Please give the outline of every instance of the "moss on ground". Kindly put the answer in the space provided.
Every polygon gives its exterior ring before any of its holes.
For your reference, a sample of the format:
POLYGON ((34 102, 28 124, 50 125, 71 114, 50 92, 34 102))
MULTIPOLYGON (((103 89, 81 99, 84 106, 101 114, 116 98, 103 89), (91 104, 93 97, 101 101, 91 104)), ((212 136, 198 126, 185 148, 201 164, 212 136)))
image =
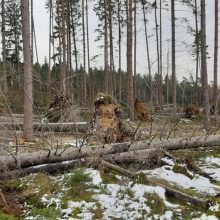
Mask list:
POLYGON ((191 179, 194 177, 191 175, 190 174, 185 167, 181 166, 177 164, 175 164, 172 169, 173 172, 182 174, 190 178, 191 179))
POLYGON ((2 213, 0 213, 0 220, 20 220, 17 218, 12 216, 6 215, 2 213))
POLYGON ((146 193, 145 192, 144 197, 148 200, 145 202, 148 207, 150 207, 151 211, 150 212, 151 215, 158 214, 163 215, 167 210, 166 206, 163 201, 163 199, 162 199, 157 195, 159 194, 153 193, 146 193))
POLYGON ((115 171, 101 170, 100 173, 101 178, 104 184, 118 183, 117 174, 115 171))
POLYGON ((84 169, 78 169, 72 172, 70 176, 67 176, 64 181, 65 181, 66 186, 70 188, 63 194, 65 194, 64 199, 65 197, 64 202, 66 202, 70 199, 73 201, 81 201, 83 200, 87 202, 93 201, 92 195, 94 194, 90 191, 89 192, 90 187, 89 182, 91 181, 91 177, 86 172, 85 174, 84 169))

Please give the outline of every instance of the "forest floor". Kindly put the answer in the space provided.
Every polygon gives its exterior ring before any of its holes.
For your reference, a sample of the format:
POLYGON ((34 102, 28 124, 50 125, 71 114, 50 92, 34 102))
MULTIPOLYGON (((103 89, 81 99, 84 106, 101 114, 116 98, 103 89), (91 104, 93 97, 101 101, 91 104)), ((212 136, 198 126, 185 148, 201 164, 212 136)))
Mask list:
MULTIPOLYGON (((151 220, 162 219, 166 220, 173 219, 215 220, 220 218, 220 148, 211 146, 206 148, 177 150, 171 153, 177 158, 189 158, 203 171, 208 172, 215 181, 189 170, 184 163, 179 163, 167 157, 162 158, 167 164, 153 169, 147 168, 141 162, 130 165, 124 164, 124 168, 138 174, 137 178, 133 179, 120 175, 120 174, 102 167, 91 168, 81 167, 62 173, 54 175, 49 175, 46 173, 31 174, 21 178, 15 178, 8 180, 0 180, 0 220, 28 219, 45 220, 60 219, 82 219, 86 220, 95 219, 147 219, 151 220), (162 183, 172 187, 180 191, 201 199, 210 201, 209 208, 205 209, 185 202, 166 194, 163 187, 143 181, 143 176, 155 178, 162 183), (184 172, 176 167, 184 167, 184 172)), ((154 117, 153 124, 149 121, 142 124, 125 121, 126 126, 134 130, 139 126, 138 132, 136 134, 135 141, 142 140, 151 141, 151 138, 165 140, 171 138, 201 136, 207 135, 207 133, 203 128, 200 120, 177 119, 163 118, 159 117, 154 117)), ((37 151, 43 148, 61 147, 66 146, 74 149, 80 146, 84 138, 84 134, 66 133, 57 133, 45 132, 43 140, 40 136, 40 134, 36 134, 36 143, 20 143, 20 146, 15 146, 15 131, 2 130, 0 133, 0 141, 3 147, 0 150, 0 155, 18 152, 30 152, 37 151)), ((86 146, 99 144, 98 140, 93 137, 87 141, 86 146)), ((214 125, 210 133, 220 134, 220 132, 214 125)), ((20 138, 21 133, 16 131, 16 137, 20 138)))

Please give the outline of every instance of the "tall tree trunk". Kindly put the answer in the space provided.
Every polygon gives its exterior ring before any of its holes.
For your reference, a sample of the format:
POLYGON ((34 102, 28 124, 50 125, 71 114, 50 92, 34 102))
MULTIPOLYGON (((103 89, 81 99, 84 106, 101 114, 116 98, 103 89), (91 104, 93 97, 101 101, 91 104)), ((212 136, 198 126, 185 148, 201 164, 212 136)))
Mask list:
POLYGON ((114 62, 113 45, 113 36, 112 27, 113 29, 112 24, 112 0, 108 0, 108 12, 109 18, 108 16, 109 20, 109 35, 110 57, 110 64, 109 62, 110 66, 109 79, 109 92, 112 96, 114 94, 115 88, 114 90, 115 85, 113 84, 115 84, 114 69, 114 62))
POLYGON ((76 81, 79 82, 78 73, 78 53, 76 41, 76 28, 73 18, 73 9, 71 4, 71 10, 72 26, 72 32, 73 38, 74 50, 75 66, 75 70, 77 77, 76 81))
POLYGON ((71 83, 70 85, 71 77, 70 79, 71 73, 71 69, 72 71, 71 64, 71 60, 72 54, 71 56, 72 49, 71 40, 71 36, 70 19, 70 0, 68 0, 66 1, 67 7, 66 17, 67 31, 67 93, 70 94, 71 94, 71 83))
POLYGON ((134 95, 133 80, 132 55, 132 50, 133 48, 132 43, 133 45, 132 38, 132 34, 133 36, 132 29, 132 0, 127 0, 126 3, 127 21, 127 68, 128 86, 128 102, 129 112, 129 116, 131 120, 134 120, 134 95))
POLYGON ((134 0, 134 95, 136 99, 137 97, 137 81, 136 77, 137 79, 136 63, 137 53, 136 55, 137 49, 137 0, 134 0))
POLYGON ((92 71, 90 71, 90 51, 89 36, 89 21, 88 6, 88 0, 86 0, 86 25, 87 33, 86 31, 87 35, 87 59, 88 73, 89 79, 90 77, 89 84, 89 97, 92 102, 93 98, 93 82, 92 71))
POLYGON ((145 8, 144 0, 142 0, 142 8, 144 19, 144 24, 145 34, 146 48, 147 54, 148 66, 148 70, 150 81, 150 104, 152 110, 153 101, 152 86, 152 81, 151 66, 150 60, 149 45, 148 38, 147 23, 145 8))
POLYGON ((198 36, 199 38, 198 23, 198 11, 197 0, 195 0, 195 18, 196 34, 195 32, 196 36, 195 38, 196 48, 196 101, 195 99, 196 103, 196 106, 199 106, 199 89, 198 84, 199 68, 199 41, 198 36))
POLYGON ((160 10, 159 8, 160 16, 160 33, 159 31, 160 35, 160 69, 159 67, 160 71, 160 83, 159 81, 160 85, 159 85, 160 87, 160 97, 159 102, 161 106, 161 110, 163 106, 163 72, 162 65, 163 67, 162 58, 162 0, 160 0, 160 10))
POLYGON ((109 84, 109 70, 108 55, 109 57, 108 52, 108 15, 107 4, 107 0, 104 0, 104 12, 105 10, 104 15, 105 13, 104 21, 105 25, 104 23, 104 60, 105 76, 105 93, 108 93, 109 95, 109 89, 110 91, 109 84))
MULTIPOLYGON (((214 107, 216 105, 217 107, 218 91, 218 87, 217 83, 218 81, 217 77, 218 69, 218 0, 215 0, 215 25, 214 23, 215 27, 213 28, 215 28, 214 45, 214 77, 213 94, 213 103, 214 107)), ((217 113, 217 108, 216 111, 217 113)))
POLYGON ((33 138, 33 110, 32 103, 33 105, 32 88, 32 71, 31 58, 30 37, 30 20, 29 15, 30 17, 29 10, 29 0, 21 0, 21 9, 22 27, 23 47, 24 68, 24 134, 23 134, 25 139, 28 140, 32 140, 33 138))
POLYGON ((5 0, 2 0, 2 47, 3 63, 3 86, 4 92, 7 92, 8 88, 7 81, 7 74, 6 57, 6 49, 5 44, 6 42, 5 37, 5 0))
POLYGON ((176 62, 175 45, 175 0, 171 0, 171 18, 172 34, 172 96, 173 110, 173 114, 175 117, 176 113, 176 81, 176 62))
POLYGON ((67 90, 66 85, 66 71, 67 73, 66 68, 67 64, 66 59, 66 33, 65 16, 65 1, 63 0, 61 1, 62 5, 61 12, 62 28, 61 32, 62 34, 62 39, 61 37, 62 43, 62 54, 61 71, 61 91, 65 96, 66 94, 66 88, 67 90))
POLYGON ((50 89, 51 85, 51 44, 52 28, 52 12, 53 14, 52 0, 50 0, 49 5, 49 57, 48 72, 47 85, 48 83, 48 91, 47 89, 48 94, 50 94, 51 88, 50 89))
POLYGON ((122 99, 122 79, 121 64, 121 4, 120 0, 118 0, 118 36, 119 46, 118 51, 119 49, 118 53, 119 51, 119 71, 118 69, 119 77, 119 99, 121 103, 122 99))
POLYGON ((82 0, 82 22, 83 38, 83 81, 82 85, 83 83, 82 89, 83 87, 83 96, 86 101, 87 97, 87 83, 86 68, 86 46, 85 31, 85 7, 84 0, 82 0))
POLYGON ((158 73, 157 82, 157 97, 156 97, 159 104, 160 110, 162 106, 160 105, 162 105, 160 101, 161 100, 160 95, 161 97, 160 84, 160 61, 159 46, 159 39, 158 28, 157 13, 157 1, 155 0, 155 25, 156 37, 157 53, 157 75, 158 73))
POLYGON ((31 17, 30 15, 31 19, 31 62, 33 66, 34 52, 34 22, 33 18, 34 20, 33 15, 33 0, 30 0, 31 7, 30 5, 31 13, 31 17))
POLYGON ((201 0, 201 71, 202 85, 203 97, 204 115, 204 128, 207 129, 208 129, 210 124, 209 113, 209 100, 208 87, 207 66, 206 47, 206 9, 205 0, 201 0))

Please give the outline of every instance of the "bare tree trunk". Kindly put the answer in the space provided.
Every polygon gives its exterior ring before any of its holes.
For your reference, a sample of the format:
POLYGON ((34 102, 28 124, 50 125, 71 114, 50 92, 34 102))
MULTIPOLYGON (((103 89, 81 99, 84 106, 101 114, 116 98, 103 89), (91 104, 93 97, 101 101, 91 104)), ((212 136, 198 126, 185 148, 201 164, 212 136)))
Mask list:
POLYGON ((7 72, 6 55, 5 38, 5 0, 2 0, 2 47, 3 63, 3 84, 4 92, 7 92, 8 88, 7 81, 7 72))
POLYGON ((104 21, 105 19, 104 32, 104 58, 105 74, 105 93, 109 94, 110 93, 109 82, 110 79, 109 75, 109 71, 108 56, 109 56, 108 53, 108 15, 107 4, 107 0, 104 0, 104 4, 105 16, 104 21))
POLYGON ((128 100, 129 112, 129 116, 132 121, 134 120, 134 95, 133 80, 132 56, 132 48, 133 50, 132 43, 133 45, 132 38, 132 34, 133 36, 132 29, 132 0, 127 0, 126 3, 127 21, 127 68, 128 86, 128 100))
MULTIPOLYGON (((218 97, 218 83, 217 85, 218 79, 217 75, 218 71, 218 0, 215 0, 215 29, 214 46, 214 77, 213 94, 213 105, 217 107, 218 107, 217 101, 218 97)), ((218 108, 216 108, 216 117, 218 113, 218 108)))
POLYGON ((24 139, 28 140, 32 140, 33 138, 33 110, 32 103, 33 105, 32 88, 32 71, 31 58, 30 37, 30 20, 29 15, 30 17, 29 10, 29 0, 21 0, 21 10, 22 26, 23 46, 24 67, 24 135, 24 139))
POLYGON ((206 46, 206 11, 205 0, 201 0, 201 71, 202 85, 203 97, 204 115, 204 128, 207 129, 209 128, 210 121, 209 116, 209 100, 208 87, 207 68, 206 46))
POLYGON ((71 79, 70 75, 71 76, 72 67, 71 63, 73 62, 71 60, 72 56, 72 52, 71 54, 72 50, 71 37, 70 18, 70 1, 68 0, 66 4, 67 4, 67 10, 66 14, 67 14, 66 18, 67 28, 67 93, 70 94, 71 94, 71 85, 70 83, 71 79))
POLYGON ((157 73, 158 75, 157 80, 158 78, 157 84, 157 88, 158 94, 157 92, 157 97, 159 104, 160 110, 162 107, 161 99, 161 95, 160 80, 161 82, 160 77, 160 61, 159 46, 159 37, 158 28, 157 13, 157 1, 155 0, 155 25, 156 37, 157 53, 157 73))
POLYGON ((136 99, 137 97, 137 81, 136 77, 137 79, 136 63, 137 53, 136 55, 137 49, 137 0, 134 0, 134 95, 136 99))
POLYGON ((61 91, 65 96, 66 94, 66 64, 67 64, 66 59, 66 33, 65 16, 65 2, 64 0, 60 1, 62 2, 61 15, 62 25, 62 29, 61 34, 62 32, 62 39, 61 37, 62 43, 62 54, 61 71, 61 91))
POLYGON ((110 46, 109 44, 110 48, 110 63, 108 64, 110 64, 109 81, 109 92, 112 96, 114 93, 114 68, 113 47, 113 41, 112 24, 112 0, 108 0, 108 12, 109 18, 108 16, 109 24, 109 40, 110 46))
POLYGON ((72 32, 73 38, 74 50, 75 66, 75 71, 77 75, 77 83, 78 81, 78 52, 76 42, 76 31, 75 24, 73 18, 73 13, 72 4, 71 6, 71 10, 72 26, 72 32))
POLYGON ((195 99, 196 103, 196 106, 199 106, 199 91, 198 84, 199 68, 199 42, 198 37, 199 39, 198 23, 198 11, 197 0, 195 0, 195 18, 196 34, 195 32, 196 36, 195 40, 196 46, 196 101, 195 99))
POLYGON ((88 0, 86 0, 86 19, 87 35, 87 59, 88 71, 88 75, 90 79, 89 84, 89 97, 92 103, 93 97, 93 78, 92 71, 90 71, 90 52, 89 37, 89 25, 88 10, 88 0))
POLYGON ((82 22, 83 38, 83 81, 82 85, 83 91, 83 96, 86 101, 87 98, 87 83, 86 68, 86 46, 85 31, 85 7, 84 0, 82 0, 82 22))
POLYGON ((160 83, 159 87, 160 85, 160 97, 159 102, 161 106, 161 110, 163 106, 163 71, 162 66, 163 68, 162 57, 162 0, 160 0, 160 10, 159 8, 160 16, 160 69, 159 67, 160 71, 160 80, 159 85, 160 83))
POLYGON ((150 80, 150 101, 151 111, 152 109, 153 102, 152 99, 153 98, 152 91, 152 81, 151 66, 150 60, 149 45, 148 38, 147 23, 145 11, 145 7, 144 0, 142 0, 142 8, 144 19, 145 36, 146 46, 147 53, 148 65, 148 69, 150 80))
POLYGON ((48 83, 48 91, 47 89, 48 94, 50 94, 51 88, 50 89, 51 85, 51 43, 52 27, 52 17, 53 9, 52 0, 50 0, 49 5, 49 57, 48 72, 47 85, 48 83))
POLYGON ((172 94, 173 110, 173 114, 175 117, 176 113, 176 104, 177 106, 176 99, 176 62, 175 45, 175 1, 173 0, 171 0, 171 17, 172 33, 172 94))
POLYGON ((30 18, 31 16, 31 62, 33 66, 34 52, 34 28, 32 27, 34 27, 33 23, 34 25, 33 16, 33 0, 30 0, 30 4, 31 4, 30 8, 31 12, 29 13, 31 13, 30 18))
POLYGON ((118 69, 119 75, 119 99, 121 103, 122 99, 122 79, 121 64, 121 4, 120 0, 118 0, 118 33, 119 37, 118 35, 119 45, 119 71, 118 69))

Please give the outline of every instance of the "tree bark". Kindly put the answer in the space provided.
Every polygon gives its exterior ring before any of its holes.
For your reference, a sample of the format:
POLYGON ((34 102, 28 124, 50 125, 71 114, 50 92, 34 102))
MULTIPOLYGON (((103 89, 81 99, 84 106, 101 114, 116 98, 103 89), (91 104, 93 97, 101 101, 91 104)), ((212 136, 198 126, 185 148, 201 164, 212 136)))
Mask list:
POLYGON ((66 32, 65 15, 65 9, 64 0, 61 0, 62 5, 61 6, 61 18, 62 22, 61 23, 62 27, 61 31, 62 35, 61 41, 62 39, 62 55, 61 72, 61 93, 65 95, 66 95, 66 80, 67 70, 66 52, 66 32))
POLYGON ((199 89, 198 85, 199 75, 199 50, 200 52, 199 45, 199 39, 198 22, 198 11, 197 0, 195 0, 195 18, 196 34, 195 32, 196 36, 195 38, 196 48, 196 101, 195 99, 196 103, 197 108, 199 105, 199 89))
POLYGON ((215 111, 216 121, 217 123, 218 111, 218 79, 218 4, 219 6, 218 0, 215 0, 215 28, 214 45, 214 77, 213 94, 213 105, 216 106, 215 111))
POLYGON ((176 64, 175 41, 175 0, 171 0, 171 18, 172 34, 172 66, 172 96, 173 110, 173 114, 175 117, 176 113, 176 109, 177 105, 176 100, 176 64))
POLYGON ((87 83, 86 66, 86 45, 85 28, 85 5, 84 0, 82 0, 82 23, 83 39, 83 76, 82 89, 83 87, 82 93, 85 101, 86 99, 87 101, 87 83))
POLYGON ((48 72, 47 84, 48 84, 47 90, 48 94, 50 94, 51 88, 50 89, 51 85, 51 43, 52 27, 52 12, 53 14, 52 0, 50 0, 49 3, 49 57, 48 72))
POLYGON ((119 77, 119 87, 118 85, 119 91, 119 100, 121 103, 122 99, 122 79, 121 64, 121 4, 120 0, 118 0, 118 38, 119 44, 118 49, 119 55, 118 53, 119 59, 118 57, 119 63, 119 71, 118 69, 119 77))
POLYGON ((118 161, 130 161, 133 159, 145 159, 150 157, 154 155, 163 150, 173 150, 195 148, 210 146, 220 146, 220 135, 212 135, 205 137, 194 137, 190 139, 175 139, 168 141, 157 141, 149 144, 145 142, 136 142, 132 144, 127 142, 124 143, 108 144, 100 146, 82 147, 81 150, 77 149, 69 148, 65 150, 61 149, 57 150, 49 150, 41 151, 33 153, 28 153, 16 155, 9 155, 0 157, 0 172, 4 172, 6 170, 12 170, 18 168, 23 168, 42 164, 49 163, 54 163, 64 161, 77 159, 81 158, 98 157, 104 157, 109 158, 113 158, 118 161))
POLYGON ((201 72, 202 84, 203 98, 204 116, 204 127, 206 130, 208 129, 210 125, 209 110, 209 98, 208 85, 207 66, 206 46, 206 9, 205 0, 201 0, 201 72))
POLYGON ((133 77, 133 73, 132 62, 133 64, 132 57, 132 53, 133 47, 132 38, 133 33, 132 32, 132 0, 127 0, 126 3, 127 21, 127 74, 128 80, 127 84, 128 102, 129 112, 129 116, 132 121, 134 121, 134 94, 133 77))
POLYGON ((6 45, 5 34, 5 0, 2 0, 2 14, 1 12, 2 18, 2 50, 3 66, 3 84, 4 92, 7 92, 8 88, 7 81, 7 73, 6 56, 6 50, 5 43, 6 45))
POLYGON ((32 86, 32 71, 31 58, 30 37, 30 20, 29 15, 30 17, 29 10, 29 0, 21 0, 21 8, 22 26, 23 46, 24 67, 24 134, 23 134, 25 139, 29 141, 33 139, 33 108, 32 103, 33 105, 32 86))
POLYGON ((108 45, 108 15, 107 4, 107 0, 104 0, 104 12, 105 10, 104 15, 105 13, 104 22, 105 22, 104 27, 104 58, 105 74, 105 92, 106 94, 110 94, 110 89, 111 91, 109 84, 110 77, 109 74, 109 63, 108 58, 109 60, 108 45))

